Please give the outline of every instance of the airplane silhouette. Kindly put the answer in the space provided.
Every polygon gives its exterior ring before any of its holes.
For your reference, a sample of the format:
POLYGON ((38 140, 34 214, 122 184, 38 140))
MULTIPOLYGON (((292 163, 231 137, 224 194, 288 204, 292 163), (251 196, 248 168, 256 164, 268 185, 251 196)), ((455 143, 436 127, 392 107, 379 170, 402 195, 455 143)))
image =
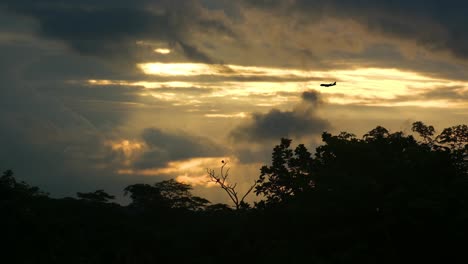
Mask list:
POLYGON ((336 82, 328 84, 320 84, 320 86, 328 87, 336 85, 336 82))

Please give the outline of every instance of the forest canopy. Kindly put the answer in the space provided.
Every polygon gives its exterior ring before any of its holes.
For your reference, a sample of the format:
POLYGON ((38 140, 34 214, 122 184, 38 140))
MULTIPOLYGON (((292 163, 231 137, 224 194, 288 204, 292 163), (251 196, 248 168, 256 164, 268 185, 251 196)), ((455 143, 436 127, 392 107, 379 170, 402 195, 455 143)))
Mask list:
MULTIPOLYGON (((322 134, 323 143, 311 153, 303 143, 293 147, 291 139, 284 138, 273 148, 271 163, 260 168, 260 174, 251 190, 262 199, 251 206, 246 204, 241 193, 234 205, 212 204, 206 199, 192 195, 192 186, 171 180, 148 184, 139 183, 127 186, 123 192, 131 198, 131 203, 125 206, 111 202, 115 197, 102 190, 77 194, 77 198, 68 197, 54 200, 38 188, 16 180, 12 170, 6 170, 0 178, 0 203, 2 234, 7 244, 5 257, 16 259, 15 263, 35 263, 39 262, 62 263, 149 263, 162 260, 213 263, 229 258, 240 261, 246 257, 260 261, 297 261, 305 257, 312 262, 331 263, 355 262, 364 263, 396 263, 411 257, 420 260, 444 260, 462 255, 468 232, 468 126, 460 125, 447 128, 436 135, 434 127, 415 121, 410 135, 400 132, 391 132, 379 125, 360 138, 348 132, 322 134)), ((236 192, 235 185, 231 185, 229 196, 236 192)), ((215 181, 224 179, 216 176, 215 181)))

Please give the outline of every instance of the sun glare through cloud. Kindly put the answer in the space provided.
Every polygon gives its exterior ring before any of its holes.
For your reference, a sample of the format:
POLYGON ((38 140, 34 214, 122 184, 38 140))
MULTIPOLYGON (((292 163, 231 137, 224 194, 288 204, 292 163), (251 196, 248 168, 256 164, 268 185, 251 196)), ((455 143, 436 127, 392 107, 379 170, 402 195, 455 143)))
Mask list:
MULTIPOLYGON (((200 185, 208 187, 212 187, 216 185, 212 182, 211 182, 206 171, 207 168, 216 168, 220 167, 220 161, 226 159, 223 157, 207 157, 203 158, 194 158, 185 160, 169 162, 166 167, 151 169, 119 169, 117 172, 124 175, 140 175, 156 177, 156 176, 173 175, 177 181, 197 186, 200 185)), ((236 160, 235 158, 231 158, 232 160, 236 160)))
POLYGON ((171 50, 170 49, 162 48, 158 48, 153 51, 160 54, 164 54, 165 55, 171 53, 171 50))
MULTIPOLYGON (((183 77, 184 81, 161 82, 151 81, 128 82, 124 81, 100 80, 88 80, 90 85, 107 85, 112 84, 119 85, 142 86, 146 88, 164 88, 201 87, 212 90, 208 93, 202 94, 199 98, 223 97, 236 98, 247 101, 251 95, 270 96, 270 102, 258 102, 257 105, 274 106, 291 100, 291 98, 278 96, 282 93, 298 93, 311 89, 317 89, 326 96, 330 103, 334 103, 342 105, 351 104, 356 104, 380 106, 413 106, 436 107, 466 107, 468 103, 445 99, 437 99, 428 100, 423 97, 399 102, 397 99, 424 93, 428 90, 449 88, 455 86, 468 87, 468 82, 451 80, 431 77, 418 72, 401 70, 393 68, 359 68, 348 70, 341 69, 324 71, 231 65, 214 65, 199 63, 145 63, 137 65, 146 75, 166 77, 183 77), (319 87, 320 80, 337 80, 338 85, 330 87, 319 87), (242 81, 236 80, 241 77, 264 78, 264 80, 254 81, 248 80, 242 81), (207 82, 202 77, 207 75, 221 78, 207 82), (270 78, 286 78, 280 82, 269 81, 270 78)), ((153 97, 165 100, 185 100, 181 94, 153 93, 153 97)), ((228 117, 228 113, 204 115, 208 117, 228 117)))

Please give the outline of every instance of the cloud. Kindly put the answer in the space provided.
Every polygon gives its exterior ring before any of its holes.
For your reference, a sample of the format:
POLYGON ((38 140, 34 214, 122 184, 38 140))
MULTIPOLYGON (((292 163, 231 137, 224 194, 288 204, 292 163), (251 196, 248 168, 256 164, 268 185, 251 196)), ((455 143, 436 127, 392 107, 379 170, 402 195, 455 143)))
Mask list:
POLYGON ((452 86, 448 87, 445 87, 435 88, 428 91, 423 92, 420 99, 444 99, 458 101, 468 101, 468 91, 467 87, 461 86, 452 86))
POLYGON ((178 43, 184 52, 188 59, 189 59, 196 62, 201 62, 209 64, 213 63, 213 61, 209 56, 202 52, 196 47, 192 45, 182 42, 178 43))
POLYGON ((314 90, 309 90, 311 91, 307 91, 303 92, 301 96, 303 100, 315 106, 320 103, 322 102, 319 92, 318 92, 314 90))
POLYGON ((1 169, 11 168, 15 171, 20 179, 41 187, 50 192, 55 196, 71 195, 78 189, 87 188, 95 188, 111 178, 118 186, 119 178, 112 178, 112 171, 111 154, 103 146, 106 135, 102 133, 86 118, 64 105, 53 97, 43 95, 32 89, 11 90, 6 87, 0 91, 0 122, 4 128, 0 130, 0 151, 1 169))
POLYGON ((47 1, 40 5, 35 3, 19 4, 11 3, 9 8, 21 14, 29 16, 35 19, 39 22, 40 30, 40 34, 49 38, 62 40, 75 50, 82 54, 106 56, 115 53, 125 52, 124 47, 130 44, 132 40, 144 37, 149 34, 150 30, 156 36, 161 39, 168 39, 169 20, 168 16, 152 14, 148 11, 136 8, 136 6, 128 8, 115 8, 108 6, 103 8, 101 4, 94 6, 88 3, 87 8, 81 4, 67 2, 57 3, 57 1, 47 1))
POLYGON ((368 0, 362 1, 336 0, 328 1, 322 0, 312 1, 306 0, 286 1, 261 1, 245 0, 247 5, 283 14, 293 15, 302 14, 303 20, 314 23, 325 18, 351 19, 366 27, 371 32, 384 34, 384 35, 413 41, 431 50, 447 50, 460 57, 468 60, 468 37, 464 25, 468 23, 466 12, 468 8, 468 3, 461 1, 448 1, 442 2, 435 0, 421 0, 409 1, 399 0, 395 1, 391 0, 375 1, 368 0))
POLYGON ((454 86, 449 85, 445 86, 436 86, 429 88, 424 88, 410 87, 415 90, 410 94, 398 95, 398 94, 391 98, 386 98, 368 97, 360 95, 352 96, 347 96, 343 94, 334 94, 330 97, 339 98, 346 98, 351 99, 362 105, 397 106, 395 105, 404 106, 413 106, 426 107, 430 106, 438 108, 450 106, 457 108, 458 107, 464 108, 468 106, 468 89, 464 86, 458 85, 454 86))
POLYGON ((430 89, 426 89, 420 92, 409 95, 400 96, 394 97, 391 101, 395 102, 418 101, 441 100, 451 102, 459 102, 464 103, 468 102, 468 88, 464 86, 448 86, 444 87, 435 87, 430 89))
MULTIPOLYGON (((436 58, 432 51, 448 51, 460 58, 468 59, 468 39, 465 30, 467 4, 460 1, 442 4, 438 1, 364 1, 324 0, 310 1, 306 0, 286 1, 223 1, 201 0, 177 1, 160 0, 116 1, 104 0, 99 2, 84 0, 79 1, 49 0, 39 2, 31 0, 4 0, 3 10, 30 18, 37 23, 36 28, 39 36, 64 43, 76 53, 106 59, 117 59, 122 73, 133 71, 137 74, 131 62, 160 61, 191 61, 195 62, 284 67, 326 69, 349 66, 354 64, 389 67, 403 67, 425 71, 435 74, 446 74, 463 78, 467 66, 442 63, 450 58, 436 58), (175 52, 161 57, 153 51, 162 44, 166 48, 170 48, 175 52), (424 55, 422 48, 431 53, 424 55), (419 46, 419 50, 415 51, 413 45, 419 46), (403 54, 402 49, 412 50, 403 54), (451 66, 452 70, 447 70, 447 66, 451 66)), ((247 76, 253 80, 260 77, 247 76)))
POLYGON ((222 21, 205 18, 202 12, 202 7, 198 1, 179 1, 175 4, 165 0, 113 1, 86 1, 47 0, 39 2, 31 0, 6 0, 0 7, 12 13, 31 18, 37 22, 38 33, 43 37, 54 40, 59 40, 79 54, 107 58, 124 59, 147 59, 156 56, 150 47, 143 53, 137 43, 142 42, 150 43, 161 42, 171 46, 179 47, 188 59, 207 63, 213 61, 210 57, 189 41, 194 27, 199 31, 210 31, 215 34, 223 34, 234 37, 234 33, 222 21))
POLYGON ((168 162, 184 160, 193 158, 210 157, 223 156, 225 152, 224 148, 216 144, 207 138, 192 135, 181 132, 177 133, 172 133, 166 132, 157 128, 147 128, 142 133, 142 137, 148 148, 139 159, 134 162, 134 167, 140 169, 157 168, 161 168, 166 166, 168 162))
MULTIPOLYGON (((72 195, 77 191, 105 188, 114 194, 132 181, 128 178, 113 174, 118 165, 115 155, 104 143, 116 135, 134 106, 126 103, 137 101, 139 89, 135 87, 92 87, 63 80, 82 78, 100 67, 93 67, 95 60, 88 60, 71 55, 53 43, 33 38, 21 39, 16 38, 0 41, 1 58, 0 63, 0 122, 2 126, 0 133, 0 169, 13 169, 19 178, 33 185, 37 185, 56 196, 72 195)), ((101 69, 96 75, 102 77, 114 74, 101 69)))
POLYGON ((303 101, 292 110, 288 111, 282 111, 278 109, 273 109, 266 113, 252 113, 251 118, 247 123, 242 124, 230 132, 230 137, 235 140, 246 141, 262 141, 277 140, 282 137, 301 137, 315 134, 319 134, 331 126, 329 122, 318 116, 316 112, 319 100, 319 93, 313 90, 302 93, 302 97, 303 101))

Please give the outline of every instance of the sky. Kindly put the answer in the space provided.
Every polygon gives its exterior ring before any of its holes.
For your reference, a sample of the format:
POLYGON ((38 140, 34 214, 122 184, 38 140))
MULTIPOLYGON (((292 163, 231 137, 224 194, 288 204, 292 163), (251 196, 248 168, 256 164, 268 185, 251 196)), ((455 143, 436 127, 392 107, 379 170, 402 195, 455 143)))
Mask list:
POLYGON ((206 168, 219 170, 223 159, 230 168, 230 181, 237 184, 240 192, 247 189, 259 175, 260 166, 270 163, 272 148, 284 137, 293 139, 293 144, 304 143, 311 152, 320 144, 322 132, 338 133, 343 130, 360 136, 379 125, 393 131, 411 132, 411 122, 422 121, 439 129, 468 122, 468 5, 467 1, 404 0, 156 0, 0 0, 0 170, 13 169, 17 177, 48 192, 54 197, 73 196, 77 193, 102 189, 121 198, 124 188, 129 184, 152 183, 173 178, 192 185, 196 194, 215 202, 229 202, 226 195, 207 178, 206 168), (319 84, 336 82, 336 86, 323 87, 319 84))

